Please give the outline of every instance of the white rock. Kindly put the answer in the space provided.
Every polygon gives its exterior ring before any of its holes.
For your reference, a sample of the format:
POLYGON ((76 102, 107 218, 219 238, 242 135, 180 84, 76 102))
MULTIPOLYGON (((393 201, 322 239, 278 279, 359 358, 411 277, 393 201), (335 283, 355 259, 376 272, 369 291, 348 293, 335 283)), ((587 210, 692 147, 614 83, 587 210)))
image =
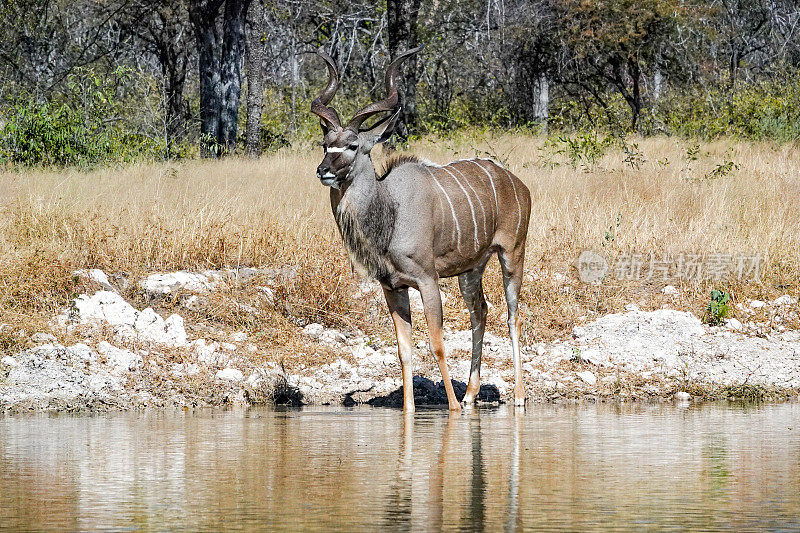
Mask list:
POLYGON ((181 305, 186 308, 192 310, 196 310, 202 307, 206 300, 205 298, 202 298, 196 295, 192 295, 187 298, 183 299, 181 305))
POLYGON ((135 370, 141 364, 142 360, 140 356, 127 350, 118 348, 103 340, 97 347, 99 353, 106 357, 107 364, 119 372, 135 370))
POLYGON ((640 311, 640 309, 638 305, 634 303, 630 303, 630 304, 625 305, 625 310, 629 312, 636 312, 640 311))
POLYGON ((140 313, 134 325, 135 330, 140 337, 153 342, 174 346, 185 346, 187 341, 183 318, 175 314, 165 320, 151 308, 147 308, 140 313))
POLYGON ((122 325, 133 326, 138 316, 138 311, 134 308, 118 294, 108 291, 100 291, 91 296, 81 295, 75 299, 73 308, 75 316, 80 323, 105 322, 113 326, 118 326, 122 325))
POLYGON ((232 342, 237 343, 241 343, 247 340, 248 336, 246 332, 239 331, 231 334, 230 338, 232 342))
POLYGON ((304 327, 303 330, 308 336, 314 339, 319 338, 324 331, 324 325, 316 323, 312 323, 304 327))
POLYGON ((363 359, 372 355, 376 353, 376 351, 370 347, 364 344, 353 346, 353 350, 352 352, 353 356, 357 359, 363 359))
POLYGON ((263 295, 266 302, 269 306, 275 306, 275 294, 272 288, 266 286, 262 286, 257 288, 259 289, 263 295))
POLYGON ((216 379, 221 380, 229 381, 233 381, 237 382, 243 380, 243 374, 240 370, 233 368, 229 367, 218 371, 215 375, 216 379))
POLYGON ((76 344, 65 349, 70 356, 83 361, 93 362, 96 358, 96 354, 90 347, 85 344, 81 343, 76 343, 76 344))
POLYGON ((595 385, 597 381, 595 374, 589 371, 583 371, 576 373, 579 378, 589 385, 595 385))
POLYGON ((58 342, 55 336, 51 334, 42 332, 39 332, 32 335, 31 338, 32 341, 38 343, 48 343, 50 344, 58 342))
POLYGON ((679 294, 679 290, 675 287, 672 285, 667 285, 661 290, 662 294, 669 295, 677 295, 679 294))
POLYGON ((7 355, 0 359, 0 366, 6 367, 9 368, 13 368, 17 366, 19 364, 16 358, 7 355))
POLYGON ((187 335, 185 330, 184 319, 179 315, 173 314, 164 321, 165 329, 163 339, 165 344, 170 344, 174 346, 187 346, 187 335))
POLYGON ((796 299, 789 295, 782 295, 773 301, 773 304, 778 306, 789 305, 793 305, 797 303, 797 299, 796 299))
POLYGON ((104 271, 100 269, 87 269, 89 270, 82 269, 74 272, 75 275, 85 278, 98 284, 103 287, 104 290, 115 291, 104 271))
POLYGON ((582 350, 580 356, 582 361, 597 365, 599 365, 601 361, 601 353, 599 349, 593 348, 587 348, 582 350))
POLYGON ((762 308, 765 306, 765 302, 758 300, 750 300, 749 304, 751 308, 762 308))
POLYGON ((207 292, 213 288, 214 284, 206 275, 184 271, 178 271, 170 273, 158 273, 152 274, 140 282, 140 286, 149 296, 164 296, 181 290, 195 292, 207 292))
POLYGON ((688 401, 691 399, 691 395, 687 392, 683 391, 679 391, 674 394, 674 399, 678 401, 684 401, 682 402, 688 401))
POLYGON ((214 364, 217 360, 216 350, 219 346, 219 344, 215 342, 209 342, 202 338, 194 341, 191 346, 196 353, 199 362, 209 365, 214 364))
POLYGON ((82 295, 75 299, 73 308, 69 313, 70 319, 80 324, 99 324, 106 323, 114 327, 117 333, 125 337, 134 336, 146 341, 164 344, 172 346, 186 346, 186 335, 183 320, 179 315, 173 315, 165 320, 152 309, 148 308, 143 311, 139 312, 119 295, 109 291, 100 291, 91 296, 82 295))
POLYGON ((744 328, 742 324, 739 320, 735 318, 731 318, 726 321, 726 326, 730 329, 734 331, 740 331, 744 328))
POLYGON ((346 341, 346 337, 338 330, 334 329, 330 329, 322 332, 318 337, 320 341, 332 344, 338 343, 342 343, 346 341))

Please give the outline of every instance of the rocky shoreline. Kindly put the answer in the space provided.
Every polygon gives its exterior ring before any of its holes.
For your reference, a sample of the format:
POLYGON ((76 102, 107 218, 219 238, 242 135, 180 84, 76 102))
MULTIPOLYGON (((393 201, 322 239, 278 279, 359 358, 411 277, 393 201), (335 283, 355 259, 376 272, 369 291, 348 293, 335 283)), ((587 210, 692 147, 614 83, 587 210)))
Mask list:
MULTIPOLYGON (((103 410, 148 407, 188 407, 271 403, 400 406, 400 369, 395 348, 355 331, 343 331, 315 323, 295 326, 297 336, 336 355, 331 363, 300 365, 290 371, 257 355, 266 350, 242 331, 229 332, 227 342, 201 336, 178 313, 165 317, 149 307, 138 310, 121 295, 120 282, 112 282, 103 271, 95 270, 78 272, 96 291, 80 295, 52 321, 52 332, 39 332, 27 337, 30 347, 0 360, 0 412, 103 410), (82 342, 62 343, 58 338, 77 339, 82 342)), ((527 401, 579 401, 700 400, 724 398, 765 399, 797 399, 800 391, 800 333, 781 326, 798 312, 797 300, 787 294, 771 302, 752 301, 739 309, 744 317, 752 309, 770 308, 770 322, 728 320, 724 326, 706 326, 693 313, 672 309, 643 311, 631 303, 624 312, 609 314, 575 327, 570 338, 525 347, 522 353, 527 401)), ((179 295, 182 307, 190 308, 222 284, 268 278, 278 282, 292 276, 291 270, 240 269, 223 271, 157 273, 138 281, 138 287, 152 298, 179 295)), ((481 398, 486 404, 508 400, 513 384, 509 340, 486 333, 481 398)), ((415 359, 415 395, 420 406, 446 404, 437 368, 422 359, 427 355, 420 348, 415 359)), ((445 331, 452 378, 464 380, 469 373, 470 330, 445 331)), ((264 300, 274 304, 275 293, 268 282, 260 290, 264 300)), ((374 287, 363 285, 364 298, 374 294, 374 287)), ((460 380, 455 387, 461 395, 465 386, 460 380)))

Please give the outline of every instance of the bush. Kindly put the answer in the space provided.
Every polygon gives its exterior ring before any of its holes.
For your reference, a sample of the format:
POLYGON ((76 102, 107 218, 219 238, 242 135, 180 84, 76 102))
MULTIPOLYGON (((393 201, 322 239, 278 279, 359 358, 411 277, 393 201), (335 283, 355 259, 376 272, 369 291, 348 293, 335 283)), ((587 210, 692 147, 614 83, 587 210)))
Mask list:
MULTIPOLYGON (((104 80, 93 71, 89 70, 71 76, 68 85, 68 94, 62 96, 60 101, 55 99, 42 101, 28 95, 18 96, 7 111, 7 119, 0 132, 0 161, 17 165, 29 166, 46 165, 87 167, 102 162, 129 161, 158 150, 155 142, 128 129, 127 122, 121 114, 120 105, 115 96, 113 84, 116 78, 104 80)), ((123 76, 125 71, 117 70, 117 76, 123 76)))
POLYGON ((722 290, 711 290, 711 300, 707 306, 705 312, 704 321, 710 325, 719 325, 730 314, 730 308, 729 304, 730 300, 730 295, 726 292, 722 290))
POLYGON ((772 140, 780 142, 794 141, 800 138, 800 74, 794 74, 782 80, 772 80, 760 83, 743 85, 733 91, 718 86, 702 94, 676 94, 657 108, 656 113, 663 121, 667 130, 680 136, 707 139, 728 136, 752 140, 772 140))

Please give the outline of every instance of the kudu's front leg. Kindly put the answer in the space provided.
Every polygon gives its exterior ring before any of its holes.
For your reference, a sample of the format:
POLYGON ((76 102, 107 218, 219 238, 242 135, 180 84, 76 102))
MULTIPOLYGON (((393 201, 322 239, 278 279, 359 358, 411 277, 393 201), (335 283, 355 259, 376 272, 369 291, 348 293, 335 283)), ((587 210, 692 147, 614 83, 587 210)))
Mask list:
POLYGON ((413 412, 415 408, 413 388, 413 354, 411 317, 408 292, 408 288, 396 289, 389 289, 383 288, 388 307, 394 324, 398 346, 398 355, 400 360, 403 383, 403 407, 406 412, 413 412))
POLYGON ((437 280, 431 279, 418 284, 423 303, 429 334, 430 348, 438 363, 445 388, 450 411, 460 411, 461 407, 455 395, 447 366, 442 330, 443 324, 443 315, 441 297, 437 280))

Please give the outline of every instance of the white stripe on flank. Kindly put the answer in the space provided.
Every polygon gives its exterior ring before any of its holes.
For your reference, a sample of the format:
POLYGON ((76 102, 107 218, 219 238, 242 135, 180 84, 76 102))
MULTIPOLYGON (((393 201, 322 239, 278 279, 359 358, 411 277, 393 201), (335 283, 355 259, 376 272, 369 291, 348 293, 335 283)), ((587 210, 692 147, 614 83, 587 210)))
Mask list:
POLYGON ((507 169, 503 169, 512 185, 514 192, 516 201, 518 205, 518 223, 516 231, 517 235, 520 229, 522 216, 521 207, 513 177, 511 175, 507 169))
POLYGON ((450 167, 455 171, 459 173, 465 180, 470 189, 472 190, 476 197, 481 208, 483 220, 483 227, 484 239, 488 239, 486 214, 485 209, 478 193, 470 183, 470 179, 461 172, 461 171, 454 167, 450 167))
POLYGON ((495 220, 498 213, 498 203, 495 185, 494 184, 493 178, 490 172, 481 165, 474 160, 469 160, 474 164, 486 173, 489 178, 492 188, 495 202, 494 204, 495 208, 494 212, 495 220))
POLYGON ((466 197, 470 207, 473 224, 474 234, 474 250, 477 251, 478 247, 477 219, 476 219, 474 210, 474 206, 470 197, 468 193, 464 187, 460 182, 456 176, 446 167, 442 167, 442 170, 446 171, 456 182, 466 197))
POLYGON ((460 228, 453 204, 449 196, 445 190, 441 185, 431 170, 424 166, 423 166, 433 179, 434 181, 445 196, 449 204, 455 225, 455 229, 457 232, 457 236, 456 247, 460 253, 460 247, 461 233, 460 228))
POLYGON ((327 147, 326 150, 326 152, 331 153, 341 153, 346 149, 343 147, 327 147))

